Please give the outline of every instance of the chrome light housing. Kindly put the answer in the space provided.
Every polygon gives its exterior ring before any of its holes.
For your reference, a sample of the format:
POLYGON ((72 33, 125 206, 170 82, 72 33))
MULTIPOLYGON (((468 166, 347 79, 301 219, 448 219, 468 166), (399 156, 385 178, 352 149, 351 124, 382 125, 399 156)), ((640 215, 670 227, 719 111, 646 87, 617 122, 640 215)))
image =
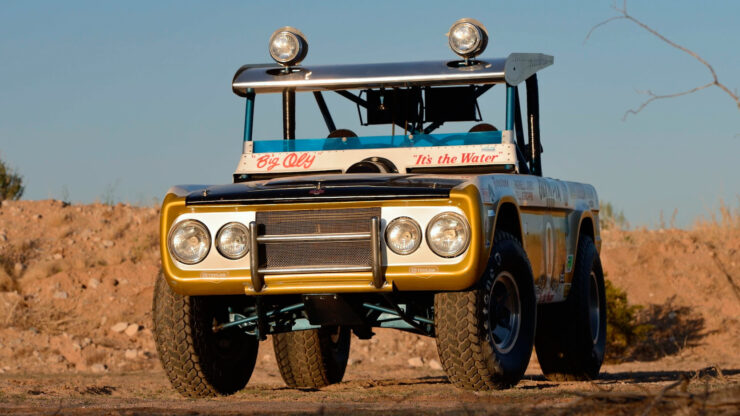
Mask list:
POLYGON ((417 222, 408 217, 398 217, 390 222, 386 228, 385 235, 386 245, 395 253, 401 255, 407 255, 416 251, 420 245, 422 238, 421 229, 417 222))
POLYGON ((248 253, 250 240, 249 231, 245 225, 237 222, 230 222, 225 225, 218 231, 215 242, 215 245, 219 253, 226 258, 234 260, 242 258, 248 253))
POLYGON ((470 241, 470 228, 468 222, 462 215, 452 212, 444 212, 435 216, 429 223, 426 230, 426 240, 428 245, 433 252, 439 256, 449 258, 456 257, 466 250, 470 241))
POLYGON ((308 49, 308 44, 306 39, 302 32, 289 26, 285 26, 275 31, 270 38, 269 43, 269 51, 272 58, 281 65, 288 67, 299 64, 306 56, 308 49))
POLYGON ((171 255, 179 262, 190 265, 201 262, 209 253, 211 244, 211 236, 206 226, 199 221, 190 219, 191 220, 185 220, 175 225, 170 231, 168 237, 168 248, 171 255))
POLYGON ((451 27, 448 34, 448 39, 449 45, 454 52, 466 60, 479 55, 485 50, 488 42, 488 32, 484 25, 475 19, 468 18, 464 18, 456 21, 451 27))

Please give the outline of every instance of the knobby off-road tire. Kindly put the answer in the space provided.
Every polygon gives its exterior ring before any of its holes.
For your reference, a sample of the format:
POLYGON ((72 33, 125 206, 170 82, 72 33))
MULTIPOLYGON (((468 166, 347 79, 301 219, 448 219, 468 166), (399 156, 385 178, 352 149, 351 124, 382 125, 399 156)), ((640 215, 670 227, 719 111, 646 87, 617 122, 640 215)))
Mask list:
POLYGON ((603 361, 606 339, 606 303, 603 272, 598 252, 591 237, 582 235, 579 240, 577 256, 572 285, 568 298, 564 302, 540 305, 539 310, 537 334, 535 343, 538 360, 543 373, 547 379, 555 381, 571 381, 596 379, 603 361))
POLYGON ((154 338, 161 363, 173 387, 181 394, 188 397, 207 397, 232 394, 243 388, 250 378, 255 365, 258 349, 258 339, 237 330, 213 333, 212 328, 214 321, 223 322, 227 319, 227 297, 219 296, 185 296, 174 293, 161 274, 156 280, 153 303, 154 338))
POLYGON ((323 327, 318 329, 275 334, 272 338, 276 359, 282 378, 288 387, 302 389, 317 389, 332 384, 340 382, 344 375, 349 355, 351 333, 350 328, 340 327, 323 327))
POLYGON ((457 387, 472 390, 486 390, 507 388, 516 384, 523 376, 531 357, 536 322, 536 303, 531 265, 518 240, 509 233, 497 232, 487 267, 477 286, 467 291, 437 293, 434 302, 437 346, 440 359, 450 381, 457 387))

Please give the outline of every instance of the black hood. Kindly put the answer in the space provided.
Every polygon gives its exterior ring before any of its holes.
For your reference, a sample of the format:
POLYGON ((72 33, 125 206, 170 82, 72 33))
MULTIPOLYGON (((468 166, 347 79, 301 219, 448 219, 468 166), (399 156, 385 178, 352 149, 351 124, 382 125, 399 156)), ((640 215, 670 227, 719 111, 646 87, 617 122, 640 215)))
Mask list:
POLYGON ((189 193, 185 201, 189 205, 208 204, 261 203, 319 202, 419 198, 447 198, 452 188, 464 182, 464 179, 458 178, 392 174, 346 174, 340 175, 304 176, 274 179, 266 181, 245 182, 225 185, 211 186, 189 193))

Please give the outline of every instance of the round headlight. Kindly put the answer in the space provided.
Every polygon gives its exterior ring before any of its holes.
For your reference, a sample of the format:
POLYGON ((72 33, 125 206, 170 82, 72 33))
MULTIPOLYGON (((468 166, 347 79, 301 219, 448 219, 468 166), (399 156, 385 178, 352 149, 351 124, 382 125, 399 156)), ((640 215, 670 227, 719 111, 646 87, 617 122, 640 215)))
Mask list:
POLYGON ((386 228, 385 237, 387 246, 395 253, 401 255, 407 255, 413 253, 419 247, 422 238, 420 226, 413 219, 406 217, 399 217, 390 222, 386 228))
POLYGON ((210 249, 211 242, 211 238, 207 228, 204 224, 196 220, 184 220, 173 227, 170 232, 168 240, 169 250, 172 256, 179 262, 192 265, 201 262, 207 255, 210 249))
POLYGON ((217 234, 215 244, 217 249, 222 256, 233 260, 242 258, 249 252, 249 232, 246 226, 240 223, 235 222, 231 222, 222 227, 217 234))
POLYGON ((275 31, 270 38, 269 43, 269 49, 271 57, 277 62, 284 66, 291 66, 296 65, 304 59, 308 50, 308 44, 304 35, 298 30, 292 27, 286 26, 275 31))
POLYGON ((426 234, 427 243, 434 253, 440 256, 449 258, 458 256, 467 249, 470 239, 470 229, 468 223, 464 217, 456 213, 450 212, 444 212, 436 216, 432 219, 427 227, 426 234))
POLYGON ((482 53, 486 49, 488 38, 488 34, 485 26, 475 19, 465 18, 455 22, 450 29, 448 36, 449 45, 454 52, 465 59, 472 58, 482 53))

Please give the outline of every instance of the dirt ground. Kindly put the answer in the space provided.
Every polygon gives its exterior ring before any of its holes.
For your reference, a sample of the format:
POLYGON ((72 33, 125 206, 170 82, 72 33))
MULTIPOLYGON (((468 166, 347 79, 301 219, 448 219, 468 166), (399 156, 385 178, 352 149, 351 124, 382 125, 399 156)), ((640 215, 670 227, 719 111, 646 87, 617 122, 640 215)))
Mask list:
POLYGON ((0 208, 0 413, 21 414, 348 414, 486 414, 510 412, 533 414, 740 414, 740 227, 740 216, 729 214, 686 230, 608 230, 603 233, 602 261, 609 280, 627 292, 630 302, 646 306, 637 313, 652 329, 645 340, 603 367, 600 379, 594 382, 552 383, 542 377, 534 355, 525 379, 513 389, 488 393, 461 392, 450 385, 441 370, 433 339, 381 329, 371 341, 353 340, 350 362, 344 382, 318 391, 285 389, 276 366, 270 341, 262 342, 256 371, 246 389, 231 397, 206 400, 183 399, 174 393, 160 367, 151 334, 151 294, 159 266, 157 209, 116 205, 68 205, 58 201, 5 201, 0 208))

